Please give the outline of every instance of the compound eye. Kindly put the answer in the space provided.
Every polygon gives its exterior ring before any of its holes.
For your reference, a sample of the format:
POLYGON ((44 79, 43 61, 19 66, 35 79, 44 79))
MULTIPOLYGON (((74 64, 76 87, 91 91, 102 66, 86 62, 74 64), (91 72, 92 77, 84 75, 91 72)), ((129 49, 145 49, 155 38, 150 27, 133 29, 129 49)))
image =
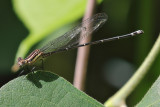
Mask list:
POLYGON ((25 60, 20 57, 18 59, 18 65, 20 66, 24 66, 26 62, 25 60))
POLYGON ((24 60, 20 57, 18 57, 18 62, 22 60, 24 60))

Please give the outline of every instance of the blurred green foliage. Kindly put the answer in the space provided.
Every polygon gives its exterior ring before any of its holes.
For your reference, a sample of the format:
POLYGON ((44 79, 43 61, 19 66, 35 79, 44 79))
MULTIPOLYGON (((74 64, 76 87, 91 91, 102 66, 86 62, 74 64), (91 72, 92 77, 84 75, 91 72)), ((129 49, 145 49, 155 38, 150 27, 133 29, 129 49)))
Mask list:
POLYGON ((42 1, 37 0, 31 1, 33 0, 26 0, 28 1, 22 0, 13 0, 14 9, 19 17, 23 22, 30 32, 26 39, 22 41, 19 48, 15 59, 16 59, 20 56, 24 58, 31 47, 44 38, 59 28, 78 19, 79 18, 83 15, 86 5, 87 0, 69 0, 71 1, 65 0, 45 0, 47 1, 40 0, 42 1))
MULTIPOLYGON (((103 69, 107 61, 111 60, 116 58, 125 60, 130 63, 136 68, 138 68, 150 50, 159 33, 160 24, 159 18, 160 16, 159 11, 159 7, 160 1, 156 1, 148 0, 150 1, 140 0, 142 1, 134 0, 104 0, 97 8, 96 12, 103 12, 107 13, 109 19, 105 25, 97 32, 93 38, 93 40, 96 40, 113 36, 128 33, 138 29, 144 30, 145 34, 134 38, 107 43, 100 45, 92 46, 90 55, 88 71, 86 87, 86 93, 103 103, 107 97, 109 97, 118 90, 118 87, 114 87, 114 86, 103 79, 103 69)), ((25 37, 29 38, 28 41, 29 48, 27 49, 24 48, 25 53, 24 55, 28 52, 32 45, 38 42, 38 41, 46 36, 52 35, 46 38, 50 39, 59 36, 71 28, 71 25, 66 25, 64 28, 64 25, 76 20, 81 17, 84 11, 85 7, 84 6, 80 7, 83 8, 83 12, 78 9, 78 5, 74 10, 68 10, 69 7, 68 2, 62 6, 63 2, 55 6, 67 12, 63 17, 65 20, 59 22, 55 19, 57 24, 60 23, 54 27, 53 23, 49 23, 49 18, 47 21, 48 23, 44 23, 43 20, 41 24, 51 24, 47 31, 43 31, 43 26, 39 25, 35 21, 35 25, 26 24, 27 28, 23 24, 17 17, 18 16, 14 13, 11 1, 1 0, 0 3, 0 15, 1 13, 0 22, 1 20, 0 29, 0 42, 1 50, 0 57, 1 55, 0 65, 0 69, 1 85, 9 81, 11 77, 10 68, 14 61, 15 55, 17 51, 18 47, 20 43, 25 37), (40 38, 36 40, 32 40, 33 38, 37 38, 39 30, 42 34, 40 38), (69 11, 75 11, 72 13, 76 16, 69 19, 65 19, 71 17, 69 11), (38 33, 34 34, 26 29, 33 29, 31 31, 38 33), (38 26, 38 28, 34 30, 33 26, 38 26), (28 33, 32 36, 31 38, 27 37, 28 33), (58 35, 55 31, 61 31, 58 35), (66 4, 66 8, 64 7, 66 4)), ((61 75, 67 79, 72 82, 74 70, 76 53, 75 50, 71 50, 71 51, 54 55, 46 60, 46 66, 50 66, 49 70, 51 70, 61 75)), ((128 106, 132 106, 138 103, 155 80, 158 76, 160 72, 159 73, 160 56, 159 56, 152 67, 148 74, 143 80, 140 84, 130 96, 127 101, 128 106)), ((61 14, 61 12, 56 10, 55 13, 61 14)), ((30 8, 31 10, 34 6, 32 4, 30 8)), ((34 48, 29 51, 32 51, 36 47, 32 47, 34 48)), ((50 8, 54 8, 55 3, 54 5, 50 8)), ((38 19, 33 19, 40 22, 38 19)), ((40 18, 46 17, 45 15, 40 18)), ((81 1, 85 4, 83 0, 81 1)), ((33 20, 29 22, 34 22, 33 20)), ((120 75, 127 76, 122 74, 120 75)), ((18 8, 18 6, 15 7, 18 8)))

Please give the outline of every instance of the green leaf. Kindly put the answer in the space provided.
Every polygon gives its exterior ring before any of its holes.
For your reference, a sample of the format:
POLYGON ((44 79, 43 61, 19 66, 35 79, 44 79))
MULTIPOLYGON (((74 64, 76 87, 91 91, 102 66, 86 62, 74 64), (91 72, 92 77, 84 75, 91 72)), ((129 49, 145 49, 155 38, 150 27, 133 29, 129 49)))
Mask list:
MULTIPOLYGON (((74 21, 81 16, 82 16, 83 13, 86 5, 86 0, 47 0, 15 0, 13 1, 14 5, 14 8, 17 14, 26 26, 30 31, 32 33, 38 34, 42 32, 47 32, 46 29, 50 32, 54 29, 74 20, 74 21)), ((36 36, 38 35, 33 35, 36 36)))
MULTIPOLYGON (((87 1, 85 0, 13 0, 13 5, 14 9, 18 16, 29 30, 29 34, 26 39, 24 39, 21 43, 17 53, 16 56, 15 61, 18 57, 22 57, 24 58, 27 53, 30 49, 31 47, 56 30, 61 27, 67 24, 75 21, 81 17, 82 17, 83 14, 85 10, 87 1)), ((102 0, 97 0, 98 3, 102 2, 102 0)))
POLYGON ((29 34, 25 40, 23 40, 21 44, 17 53, 16 58, 20 56, 23 57, 26 55, 30 48, 45 37, 59 28, 63 26, 68 23, 70 23, 77 20, 78 19, 82 16, 85 10, 86 4, 86 0, 13 0, 13 3, 14 9, 17 14, 22 21, 28 29, 29 30, 29 34))
MULTIPOLYGON (((18 16, 29 30, 29 34, 26 39, 21 42, 20 46, 16 55, 16 60, 18 56, 19 57, 23 57, 24 58, 27 53, 30 49, 31 47, 50 34, 59 28, 67 24, 75 21, 81 17, 82 17, 83 14, 85 10, 87 1, 85 0, 13 0, 13 5, 14 9, 18 16)), ((103 0, 97 0, 99 3, 103 0)))
POLYGON ((0 106, 6 107, 10 106, 19 107, 27 107, 25 106, 32 107, 103 107, 103 105, 98 102, 94 99, 90 97, 84 93, 80 91, 74 87, 67 81, 61 77, 60 77, 49 72, 36 71, 38 72, 31 73, 26 76, 22 76, 11 81, 5 85, 0 89, 0 106))
POLYGON ((160 103, 160 75, 159 77, 149 90, 142 100, 139 102, 139 105, 138 103, 136 107, 159 107, 160 103))

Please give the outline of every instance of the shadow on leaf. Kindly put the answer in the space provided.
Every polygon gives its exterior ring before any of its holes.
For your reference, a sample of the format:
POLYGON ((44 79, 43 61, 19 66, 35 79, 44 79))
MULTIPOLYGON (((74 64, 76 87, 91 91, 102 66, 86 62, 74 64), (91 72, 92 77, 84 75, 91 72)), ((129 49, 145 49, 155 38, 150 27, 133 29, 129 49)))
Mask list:
POLYGON ((42 88, 42 85, 40 80, 47 82, 51 82, 56 80, 60 77, 50 72, 42 71, 35 71, 37 72, 32 73, 34 72, 28 74, 27 77, 27 79, 33 83, 36 87, 41 88, 42 88))

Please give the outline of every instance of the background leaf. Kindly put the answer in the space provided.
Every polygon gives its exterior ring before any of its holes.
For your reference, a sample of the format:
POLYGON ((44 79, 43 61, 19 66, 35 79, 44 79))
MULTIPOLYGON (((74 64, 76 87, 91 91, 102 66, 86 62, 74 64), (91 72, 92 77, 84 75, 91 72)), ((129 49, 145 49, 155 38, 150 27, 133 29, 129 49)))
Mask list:
POLYGON ((69 0, 71 1, 65 0, 33 0, 13 0, 13 4, 15 12, 16 12, 19 17, 23 22, 28 29, 30 33, 29 33, 28 37, 24 40, 22 42, 17 53, 16 58, 16 60, 18 56, 24 57, 32 46, 57 29, 63 26, 68 23, 70 23, 80 18, 83 14, 85 10, 87 0, 69 0))
POLYGON ((160 104, 160 75, 159 77, 156 81, 152 86, 144 97, 136 107, 158 107, 160 104))
POLYGON ((61 77, 60 77, 49 72, 45 72, 37 71, 39 72, 31 73, 26 76, 22 76, 11 81, 5 85, 0 89, 0 106, 17 106, 15 107, 22 106, 35 106, 44 107, 42 106, 49 107, 74 107, 102 107, 104 106, 92 98, 88 96, 84 93, 80 91, 74 87, 68 82, 61 77))

